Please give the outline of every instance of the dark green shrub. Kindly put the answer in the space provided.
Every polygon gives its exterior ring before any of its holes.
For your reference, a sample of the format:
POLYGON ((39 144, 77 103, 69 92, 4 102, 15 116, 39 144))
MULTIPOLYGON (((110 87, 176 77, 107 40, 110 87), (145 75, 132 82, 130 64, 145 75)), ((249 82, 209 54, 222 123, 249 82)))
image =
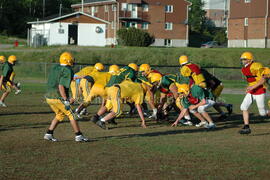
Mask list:
POLYGON ((119 30, 118 29, 117 34, 118 38, 117 39, 119 45, 128 46, 133 46, 146 47, 150 45, 154 42, 154 37, 149 34, 148 32, 135 28, 123 28, 119 30))

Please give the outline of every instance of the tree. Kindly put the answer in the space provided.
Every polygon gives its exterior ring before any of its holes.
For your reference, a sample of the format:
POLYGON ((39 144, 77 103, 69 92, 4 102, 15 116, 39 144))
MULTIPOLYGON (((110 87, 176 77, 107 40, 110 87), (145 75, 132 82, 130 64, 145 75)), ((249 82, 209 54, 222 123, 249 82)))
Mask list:
POLYGON ((190 6, 189 17, 189 22, 190 30, 197 33, 202 33, 206 23, 206 19, 205 14, 206 16, 206 12, 207 11, 203 10, 204 2, 203 4, 202 0, 188 0, 193 4, 190 6))

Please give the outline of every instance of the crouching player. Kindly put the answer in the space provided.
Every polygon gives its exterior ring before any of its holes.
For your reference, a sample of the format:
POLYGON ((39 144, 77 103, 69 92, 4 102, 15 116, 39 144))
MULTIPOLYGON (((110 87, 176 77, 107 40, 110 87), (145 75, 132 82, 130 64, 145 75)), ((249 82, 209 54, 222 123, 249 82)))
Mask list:
POLYGON ((141 123, 142 128, 146 128, 145 121, 141 105, 143 102, 144 96, 144 92, 142 87, 140 83, 136 83, 129 80, 125 80, 119 84, 114 85, 106 88, 107 95, 107 99, 105 107, 98 112, 99 116, 105 113, 106 111, 110 111, 110 113, 95 123, 103 129, 107 129, 106 128, 105 122, 115 117, 121 116, 122 112, 122 106, 124 102, 127 98, 129 102, 134 102, 142 122, 141 123))
POLYGON ((74 60, 71 54, 67 52, 63 52, 60 57, 60 65, 54 66, 50 72, 48 79, 48 91, 46 95, 46 101, 49 105, 56 115, 52 121, 44 137, 45 140, 53 141, 57 141, 57 139, 53 137, 53 133, 59 122, 63 120, 66 115, 69 118, 71 125, 75 133, 75 141, 80 142, 84 142, 89 141, 81 132, 78 124, 74 117, 73 113, 69 105, 74 102, 75 99, 69 98, 69 92, 70 84, 74 74, 71 66, 73 66, 74 60))
POLYGON ((180 84, 182 85, 178 85, 178 91, 180 94, 178 99, 177 102, 178 107, 181 109, 181 112, 176 120, 172 125, 173 126, 177 126, 178 122, 183 118, 185 114, 188 110, 192 113, 201 121, 200 123, 195 126, 199 127, 203 126, 208 129, 213 129, 216 127, 212 119, 206 111, 206 109, 210 108, 211 107, 215 104, 215 101, 211 99, 213 99, 213 95, 208 91, 204 89, 197 85, 193 85, 189 91, 189 86, 186 84, 180 84))

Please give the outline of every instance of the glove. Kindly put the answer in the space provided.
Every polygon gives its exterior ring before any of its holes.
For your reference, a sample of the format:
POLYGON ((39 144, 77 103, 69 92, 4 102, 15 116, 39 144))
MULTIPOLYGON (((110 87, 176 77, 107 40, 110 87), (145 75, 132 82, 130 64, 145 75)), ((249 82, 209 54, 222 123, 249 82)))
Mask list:
POLYGON ((151 116, 148 117, 151 118, 157 119, 157 109, 155 109, 157 108, 153 109, 153 112, 151 116))
POLYGON ((68 100, 64 100, 63 102, 65 106, 66 111, 67 110, 70 110, 70 102, 68 100))

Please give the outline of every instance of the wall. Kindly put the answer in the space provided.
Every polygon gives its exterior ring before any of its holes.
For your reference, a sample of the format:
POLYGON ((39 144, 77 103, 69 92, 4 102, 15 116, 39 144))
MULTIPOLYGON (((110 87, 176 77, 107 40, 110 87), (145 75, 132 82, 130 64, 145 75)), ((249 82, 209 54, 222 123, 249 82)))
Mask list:
POLYGON ((106 44, 105 30, 106 26, 105 24, 82 24, 82 23, 78 25, 78 45, 85 46, 105 46, 106 44), (97 33, 96 31, 96 27, 98 26, 101 27, 102 31, 101 33, 97 33))
POLYGON ((49 45, 67 45, 68 43, 68 25, 72 23, 63 23, 55 22, 57 23, 52 23, 50 29, 50 38, 48 46, 49 45), (63 29, 64 33, 59 33, 59 29, 63 29))

